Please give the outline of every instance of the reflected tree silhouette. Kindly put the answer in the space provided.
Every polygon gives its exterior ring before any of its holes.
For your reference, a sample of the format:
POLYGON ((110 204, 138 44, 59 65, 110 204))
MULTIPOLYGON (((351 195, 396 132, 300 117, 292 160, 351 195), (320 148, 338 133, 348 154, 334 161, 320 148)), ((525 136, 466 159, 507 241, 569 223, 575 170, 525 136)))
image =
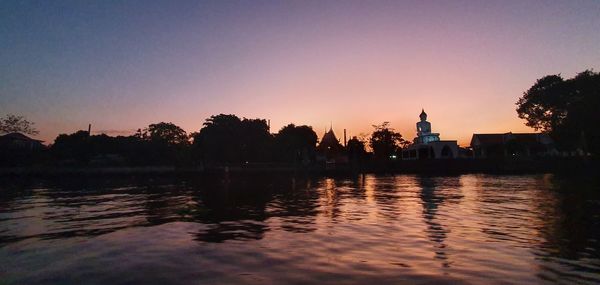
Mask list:
POLYGON ((536 203, 542 224, 542 231, 545 242, 539 246, 556 250, 550 251, 554 257, 576 260, 584 258, 600 258, 600 252, 591 249, 600 248, 600 223, 597 212, 600 195, 600 183, 596 180, 588 177, 573 179, 573 177, 559 177, 553 176, 547 181, 551 190, 539 201, 552 201, 544 203, 536 203))
POLYGON ((315 222, 315 218, 319 212, 318 207, 319 193, 313 187, 313 183, 312 178, 296 178, 294 177, 290 179, 290 188, 285 188, 281 182, 281 190, 274 194, 273 200, 268 204, 268 210, 270 217, 278 217, 281 221, 281 228, 286 231, 296 233, 308 233, 316 230, 315 222))
POLYGON ((282 219, 282 228, 287 231, 294 232, 307 232, 315 230, 311 226, 317 213, 317 205, 318 193, 312 189, 310 179, 297 179, 287 175, 272 177, 245 175, 232 177, 228 182, 215 180, 207 188, 211 191, 195 191, 193 199, 201 210, 194 211, 191 221, 208 224, 207 228, 195 234, 195 240, 206 242, 223 242, 230 240, 262 239, 264 235, 270 229, 266 222, 268 218, 278 218, 282 219))
MULTIPOLYGON (((41 182, 43 189, 26 191, 36 193, 26 193, 12 192, 14 197, 4 196, 1 202, 11 206, 11 200, 25 194, 37 197, 34 203, 39 203, 62 210, 45 213, 41 218, 49 224, 52 231, 30 235, 4 233, 0 235, 0 241, 7 243, 30 238, 53 239, 71 237, 100 235, 131 227, 152 226, 179 221, 191 222, 208 225, 201 231, 195 234, 196 240, 206 242, 223 242, 230 240, 262 239, 269 228, 265 223, 268 218, 281 217, 284 222, 283 229, 293 232, 305 232, 314 230, 311 226, 317 213, 317 202, 319 195, 312 187, 310 179, 299 180, 296 184, 305 186, 292 188, 291 177, 276 177, 236 176, 228 180, 210 177, 180 179, 175 177, 171 178, 127 178, 107 179, 82 177, 70 179, 48 180, 41 182)), ((13 186, 17 189, 33 188, 30 184, 13 186)))

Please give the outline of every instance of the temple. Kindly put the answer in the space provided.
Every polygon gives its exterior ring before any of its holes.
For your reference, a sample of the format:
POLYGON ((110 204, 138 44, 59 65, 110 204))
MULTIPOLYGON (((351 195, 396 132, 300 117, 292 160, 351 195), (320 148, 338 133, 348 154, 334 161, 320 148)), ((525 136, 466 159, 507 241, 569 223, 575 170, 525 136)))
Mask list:
POLYGON ((431 123, 427 121, 427 115, 423 109, 419 116, 420 121, 416 123, 417 137, 414 138, 413 143, 406 149, 402 151, 402 159, 406 160, 429 159, 442 159, 457 158, 459 149, 456 140, 439 140, 440 133, 432 133, 431 123))
POLYGON ((331 126, 329 130, 325 132, 317 147, 317 161, 324 162, 328 165, 331 165, 343 163, 348 163, 348 158, 345 153, 345 149, 338 139, 333 131, 331 126))

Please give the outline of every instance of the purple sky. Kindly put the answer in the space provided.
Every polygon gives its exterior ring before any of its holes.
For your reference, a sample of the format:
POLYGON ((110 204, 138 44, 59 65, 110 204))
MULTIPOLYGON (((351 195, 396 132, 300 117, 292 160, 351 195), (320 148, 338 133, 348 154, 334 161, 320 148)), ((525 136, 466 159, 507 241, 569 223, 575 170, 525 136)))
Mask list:
POLYGON ((560 73, 569 78, 584 69, 600 69, 600 1, 221 1, 3 1, 0 5, 0 115, 11 113, 22 114, 35 122, 40 131, 39 138, 51 143, 57 134, 74 132, 92 123, 94 130, 123 135, 158 121, 170 121, 190 132, 199 130, 205 118, 213 114, 232 113, 242 117, 271 119, 273 133, 287 123, 311 124, 320 136, 331 121, 339 137, 345 127, 351 135, 370 132, 372 124, 388 121, 409 140, 415 135, 414 125, 422 108, 428 113, 434 131, 441 133, 442 139, 457 139, 464 145, 474 132, 530 131, 516 115, 514 102, 541 76, 560 73))

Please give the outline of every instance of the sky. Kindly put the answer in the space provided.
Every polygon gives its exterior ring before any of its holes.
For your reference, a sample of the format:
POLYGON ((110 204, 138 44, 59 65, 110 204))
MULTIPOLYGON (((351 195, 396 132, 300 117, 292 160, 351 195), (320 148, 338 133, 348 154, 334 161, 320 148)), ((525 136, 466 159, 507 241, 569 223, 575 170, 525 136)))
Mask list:
POLYGON ((189 132, 198 131, 207 117, 217 114, 235 114, 241 117, 270 119, 272 133, 290 123, 311 125, 320 137, 331 124, 339 138, 346 128, 350 136, 371 133, 373 125, 387 121, 408 140, 416 136, 415 124, 423 107, 428 114, 433 131, 441 134, 441 139, 456 140, 467 146, 473 133, 502 132, 532 132, 517 115, 515 102, 539 77, 559 73, 568 78, 587 69, 600 70, 600 1, 212 1, 107 1, 30 1, 0 0, 0 116, 19 113, 34 122, 41 133, 36 137, 51 143, 58 134, 85 129, 90 122, 93 132, 124 136, 157 121, 173 122, 189 132))

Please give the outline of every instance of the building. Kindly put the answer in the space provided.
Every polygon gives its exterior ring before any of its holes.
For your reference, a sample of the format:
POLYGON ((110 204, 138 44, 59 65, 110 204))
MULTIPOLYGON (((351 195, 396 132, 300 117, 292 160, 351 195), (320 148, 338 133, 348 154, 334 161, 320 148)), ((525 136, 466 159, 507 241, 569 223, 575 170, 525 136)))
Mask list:
POLYGON ((473 151, 473 157, 478 158, 520 157, 548 156, 558 154, 553 141, 548 135, 537 133, 515 133, 510 132, 506 133, 484 134, 473 134, 470 145, 473 151))
POLYGON ((327 164, 348 163, 348 158, 345 152, 344 146, 340 142, 333 131, 331 126, 329 131, 325 132, 318 145, 317 146, 317 153, 318 151, 317 160, 319 161, 323 161, 327 164))
POLYGON ((457 158, 459 154, 459 148, 456 140, 440 140, 439 133, 432 133, 431 123, 427 121, 427 115, 423 109, 420 115, 420 121, 416 123, 417 137, 414 138, 413 143, 406 149, 402 151, 402 159, 405 160, 430 159, 450 159, 457 158))
POLYGON ((11 133, 0 136, 0 150, 16 150, 29 151, 42 149, 44 148, 43 141, 39 140, 33 139, 23 134, 14 132, 16 133, 11 133))

